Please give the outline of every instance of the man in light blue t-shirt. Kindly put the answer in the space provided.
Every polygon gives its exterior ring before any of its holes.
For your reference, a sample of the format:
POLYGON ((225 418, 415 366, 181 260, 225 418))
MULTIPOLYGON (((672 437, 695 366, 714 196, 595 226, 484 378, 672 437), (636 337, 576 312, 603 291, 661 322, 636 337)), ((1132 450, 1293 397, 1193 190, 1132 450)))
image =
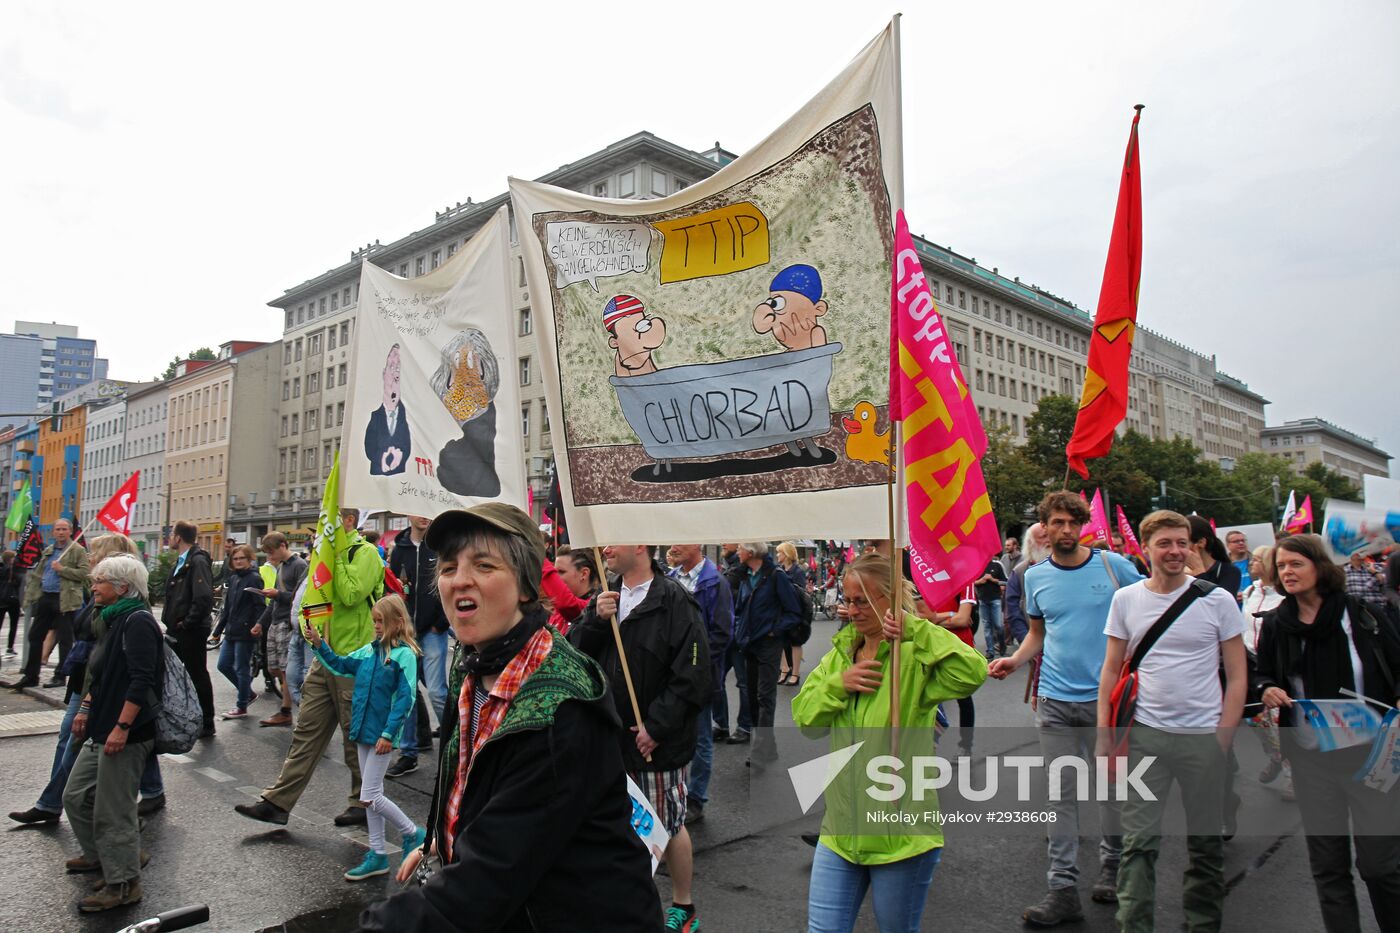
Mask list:
MULTIPOLYGON (((1105 550, 1094 550, 1079 543, 1082 530, 1090 517, 1089 506, 1077 494, 1063 491, 1049 493, 1039 505, 1039 517, 1050 538, 1051 557, 1026 570, 1023 601, 1030 632, 1012 657, 992 661, 989 675, 1002 680, 1043 652, 1036 691, 1036 720, 1045 761, 1064 756, 1080 757, 1093 764, 1099 681, 1108 640, 1104 630, 1113 596, 1119 588, 1143 579, 1129 560, 1105 550)), ((1038 926, 1052 926, 1083 917, 1078 892, 1078 806, 1071 791, 1049 804, 1057 815, 1048 843, 1050 866, 1047 877, 1049 890, 1043 901, 1024 910, 1023 920, 1038 926)), ((1122 846, 1118 808, 1110 802, 1100 804, 1103 836, 1100 846, 1101 870, 1090 895, 1095 902, 1116 903, 1116 877, 1122 846)))

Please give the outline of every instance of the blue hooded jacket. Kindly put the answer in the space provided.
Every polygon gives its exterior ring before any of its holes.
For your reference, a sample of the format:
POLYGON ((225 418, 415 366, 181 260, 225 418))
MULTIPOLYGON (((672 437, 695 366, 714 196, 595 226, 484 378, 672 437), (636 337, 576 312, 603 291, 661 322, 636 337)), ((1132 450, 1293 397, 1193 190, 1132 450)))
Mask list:
POLYGON ((417 654, 406 645, 400 644, 389 651, 387 659, 381 641, 375 640, 346 656, 337 655, 324 640, 315 647, 316 653, 328 670, 338 676, 355 678, 350 738, 358 744, 373 744, 380 738, 388 739, 398 748, 402 728, 407 716, 412 714, 417 676, 417 654))
POLYGON ((764 637, 781 634, 801 622, 802 612, 798 593, 786 573, 778 570, 770 553, 764 556, 756 587, 751 573, 745 567, 735 607, 734 641, 743 648, 764 637))

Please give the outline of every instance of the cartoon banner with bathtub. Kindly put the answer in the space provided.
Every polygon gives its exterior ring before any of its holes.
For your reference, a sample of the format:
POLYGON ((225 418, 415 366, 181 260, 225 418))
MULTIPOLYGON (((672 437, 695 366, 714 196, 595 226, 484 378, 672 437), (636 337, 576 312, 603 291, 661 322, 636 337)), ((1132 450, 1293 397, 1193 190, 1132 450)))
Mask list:
MULTIPOLYGON (((885 501, 888 472, 888 345, 893 215, 902 197, 896 22, 812 101, 752 151, 685 189, 651 201, 598 199, 547 185, 511 179, 511 191, 537 329, 559 479, 573 541, 590 544, 628 543, 660 535, 669 541, 708 542, 796 538, 888 538, 885 501)), ((642 164, 622 170, 653 174, 643 190, 656 189, 662 166, 642 164)))
POLYGON ((524 508, 526 502, 514 320, 509 278, 509 217, 503 206, 441 267, 417 278, 402 279, 367 261, 363 264, 352 375, 343 431, 341 462, 342 505, 426 516, 488 500, 502 500, 524 508))

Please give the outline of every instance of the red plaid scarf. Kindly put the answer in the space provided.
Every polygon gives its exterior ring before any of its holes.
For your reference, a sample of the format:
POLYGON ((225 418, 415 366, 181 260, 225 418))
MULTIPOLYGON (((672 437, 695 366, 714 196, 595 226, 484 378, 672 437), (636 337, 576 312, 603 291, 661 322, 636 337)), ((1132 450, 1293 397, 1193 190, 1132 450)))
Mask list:
POLYGON ((548 627, 542 627, 526 644, 525 648, 514 657, 497 678, 477 719, 475 734, 471 734, 473 697, 475 690, 475 676, 465 676, 457 701, 459 716, 459 750, 456 774, 446 808, 446 824, 444 865, 451 861, 462 799, 475 755, 500 725, 522 684, 540 665, 553 647, 553 636, 548 627))

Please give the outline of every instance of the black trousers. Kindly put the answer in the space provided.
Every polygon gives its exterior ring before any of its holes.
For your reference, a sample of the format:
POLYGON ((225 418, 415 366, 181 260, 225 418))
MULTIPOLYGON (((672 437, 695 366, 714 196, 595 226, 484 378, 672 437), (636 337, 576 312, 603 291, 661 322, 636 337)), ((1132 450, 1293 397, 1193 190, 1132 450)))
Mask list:
POLYGON ((27 639, 28 651, 23 678, 24 682, 38 683, 45 637, 51 630, 56 634, 59 648, 59 670, 73 644, 73 612, 60 612, 60 598, 58 593, 43 593, 33 607, 33 616, 27 639))
MULTIPOLYGON (((1353 870, 1353 845, 1355 849, 1355 869, 1366 886, 1376 922, 1383 933, 1400 932, 1400 813, 1395 794, 1383 794, 1349 778, 1356 767, 1341 768, 1329 761, 1329 756, 1349 756, 1353 750, 1319 752, 1294 749, 1288 754, 1307 841, 1308 856, 1325 928, 1330 933, 1357 933, 1361 930, 1353 870), (1352 834, 1343 834, 1349 822, 1352 834)), ((1351 756, 1359 764, 1361 756, 1351 756)))
POLYGON ((201 708, 205 728, 214 726, 215 714, 212 686, 207 667, 207 640, 211 631, 204 627, 193 628, 179 627, 172 630, 176 643, 175 651, 192 679, 201 708))
POLYGON ((15 645, 17 633, 21 623, 22 611, 19 601, 0 604, 0 629, 3 628, 5 616, 10 615, 10 626, 7 645, 9 651, 13 652, 15 645))
POLYGON ((749 643, 743 650, 747 679, 746 688, 754 731, 751 757, 772 760, 777 754, 772 731, 776 705, 779 660, 782 653, 783 639, 772 634, 749 643))

